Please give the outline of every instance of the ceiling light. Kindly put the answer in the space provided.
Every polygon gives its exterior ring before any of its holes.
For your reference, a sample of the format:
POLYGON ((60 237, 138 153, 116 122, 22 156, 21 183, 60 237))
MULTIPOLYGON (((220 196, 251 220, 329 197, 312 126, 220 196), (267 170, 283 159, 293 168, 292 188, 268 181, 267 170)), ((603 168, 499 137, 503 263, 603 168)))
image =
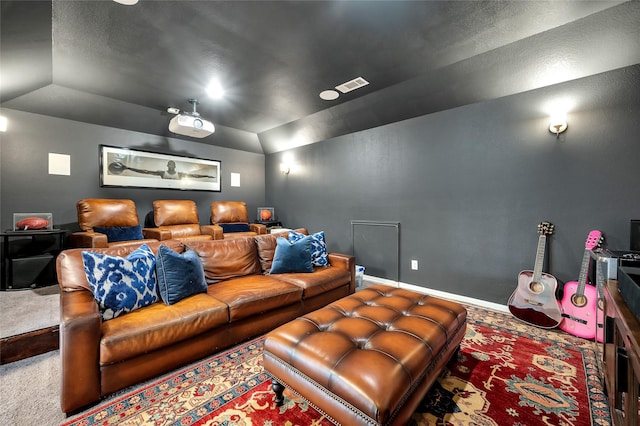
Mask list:
POLYGON ((328 100, 328 101, 337 99, 339 97, 339 93, 337 91, 333 90, 325 90, 320 93, 320 98, 324 100, 328 100))
POLYGON ((120 4, 127 5, 134 5, 139 2, 137 1, 139 0, 112 0, 120 4))
POLYGON ((221 85, 217 79, 212 79, 206 89, 208 95, 213 98, 216 99, 220 99, 224 97, 224 91, 221 85))

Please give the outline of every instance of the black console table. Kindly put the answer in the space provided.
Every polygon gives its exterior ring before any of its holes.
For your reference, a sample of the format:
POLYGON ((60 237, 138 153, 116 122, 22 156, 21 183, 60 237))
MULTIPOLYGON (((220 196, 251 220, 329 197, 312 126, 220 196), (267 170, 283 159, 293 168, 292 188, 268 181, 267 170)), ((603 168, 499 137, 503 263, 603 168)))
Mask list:
POLYGON ((26 289, 56 284, 55 260, 58 253, 63 249, 65 236, 68 230, 56 229, 45 230, 9 231, 1 232, 0 236, 2 240, 0 286, 0 290, 26 289))
POLYGON ((276 220, 272 220, 266 221, 257 220, 253 223, 261 224, 266 226, 268 231, 272 229, 279 228, 283 227, 281 222, 276 220))

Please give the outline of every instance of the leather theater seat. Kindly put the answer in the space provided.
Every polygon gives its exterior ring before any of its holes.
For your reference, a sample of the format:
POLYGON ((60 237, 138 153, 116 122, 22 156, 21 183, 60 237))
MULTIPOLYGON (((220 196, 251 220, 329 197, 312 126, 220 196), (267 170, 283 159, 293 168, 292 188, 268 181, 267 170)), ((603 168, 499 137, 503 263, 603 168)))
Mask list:
POLYGON ((222 202, 211 202, 211 223, 219 226, 223 229, 225 239, 259 235, 267 233, 266 226, 261 224, 253 223, 249 223, 247 207, 245 202, 237 201, 226 201, 222 202))
POLYGON ((69 238, 69 246, 79 248, 103 248, 116 245, 131 244, 141 244, 145 242, 155 241, 155 239, 144 239, 135 203, 131 200, 125 199, 99 199, 91 198, 79 200, 76 205, 78 222, 81 231, 72 233, 69 238))
POLYGON ((217 239, 223 239, 223 233, 222 228, 214 225, 207 225, 201 226, 200 224, 197 206, 195 202, 191 200, 157 200, 153 202, 153 211, 147 215, 147 226, 143 231, 146 238, 153 238, 162 241, 171 239, 183 241, 199 241, 217 239))

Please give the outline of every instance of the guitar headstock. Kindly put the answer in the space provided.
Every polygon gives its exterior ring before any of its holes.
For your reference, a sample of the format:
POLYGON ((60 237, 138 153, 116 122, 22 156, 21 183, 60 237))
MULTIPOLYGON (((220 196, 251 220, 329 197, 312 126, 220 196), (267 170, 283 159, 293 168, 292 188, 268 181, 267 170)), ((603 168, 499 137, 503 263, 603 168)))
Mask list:
POLYGON ((538 234, 541 235, 552 235, 554 230, 554 225, 549 222, 543 221, 545 222, 541 222, 538 226, 538 234))
POLYGON ((592 230, 589 234, 585 243, 585 249, 588 250, 592 250, 600 246, 603 241, 603 237, 601 231, 597 230, 592 230))

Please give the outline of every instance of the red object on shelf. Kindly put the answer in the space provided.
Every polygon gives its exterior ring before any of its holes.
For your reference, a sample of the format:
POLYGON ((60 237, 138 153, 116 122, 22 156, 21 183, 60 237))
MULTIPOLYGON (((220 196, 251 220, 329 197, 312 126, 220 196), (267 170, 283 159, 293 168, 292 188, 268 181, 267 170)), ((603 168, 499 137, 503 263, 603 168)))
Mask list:
POLYGON ((260 213, 260 219, 264 221, 267 221, 271 219, 271 211, 266 209, 262 209, 260 213))
POLYGON ((45 229, 49 226, 49 221, 45 219, 38 217, 31 217, 20 220, 15 225, 17 230, 36 230, 45 229))

